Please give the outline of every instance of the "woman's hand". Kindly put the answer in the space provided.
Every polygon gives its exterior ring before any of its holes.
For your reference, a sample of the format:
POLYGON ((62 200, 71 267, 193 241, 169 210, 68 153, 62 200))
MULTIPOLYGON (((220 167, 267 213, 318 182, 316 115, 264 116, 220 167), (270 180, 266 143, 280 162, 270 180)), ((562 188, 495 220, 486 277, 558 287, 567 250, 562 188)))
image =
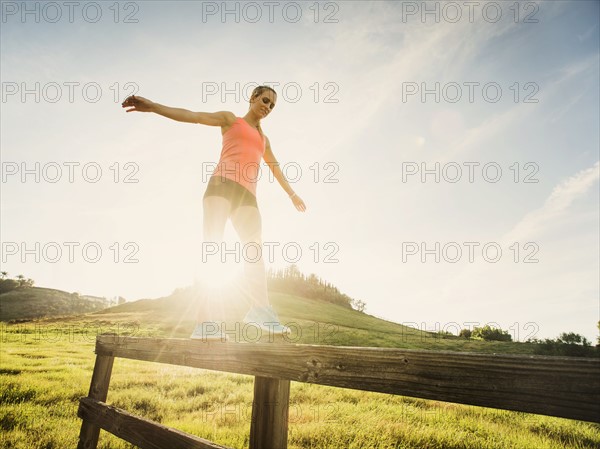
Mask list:
POLYGON ((130 107, 130 109, 127 109, 126 112, 138 111, 141 112, 152 112, 153 110, 154 103, 146 98, 132 95, 128 97, 123 101, 122 106, 124 108, 130 107))
POLYGON ((294 205, 298 211, 304 212, 306 209, 305 203, 303 201, 298 195, 294 193, 291 197, 290 197, 294 205))

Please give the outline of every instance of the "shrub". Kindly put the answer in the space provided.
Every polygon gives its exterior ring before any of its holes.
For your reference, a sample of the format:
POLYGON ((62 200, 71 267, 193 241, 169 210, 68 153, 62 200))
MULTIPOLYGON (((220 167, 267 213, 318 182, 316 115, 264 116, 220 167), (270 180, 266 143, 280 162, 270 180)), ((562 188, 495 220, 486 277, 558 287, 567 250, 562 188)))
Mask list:
POLYGON ((567 333, 562 333, 555 339, 546 339, 542 340, 534 339, 528 341, 535 344, 534 353, 540 355, 564 356, 587 357, 596 357, 600 356, 600 351, 591 346, 591 342, 581 335, 571 332, 567 333))
POLYGON ((459 337, 465 338, 466 339, 470 339, 472 335, 472 331, 469 329, 461 329, 460 334, 459 332, 459 337))
POLYGON ((472 332, 471 336, 474 338, 481 339, 485 341, 512 341, 512 336, 508 332, 503 330, 499 328, 494 328, 489 325, 485 325, 484 327, 475 327, 472 332))
POLYGON ((1 279, 0 282, 0 294, 9 292, 10 291, 14 290, 19 287, 19 282, 15 280, 11 279, 1 279))

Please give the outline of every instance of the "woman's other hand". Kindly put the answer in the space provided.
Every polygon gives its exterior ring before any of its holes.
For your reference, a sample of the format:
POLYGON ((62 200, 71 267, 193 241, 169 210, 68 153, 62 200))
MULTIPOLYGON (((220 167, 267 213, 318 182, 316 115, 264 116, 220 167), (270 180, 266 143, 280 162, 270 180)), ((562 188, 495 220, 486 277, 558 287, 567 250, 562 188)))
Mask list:
POLYGON ((133 95, 128 97, 123 101, 122 106, 124 108, 130 107, 130 109, 127 109, 126 112, 138 111, 139 112, 152 112, 154 104, 153 102, 143 97, 135 96, 133 95))
POLYGON ((307 209, 306 208, 305 204, 301 198, 296 194, 294 194, 291 198, 292 201, 297 210, 303 212, 307 209))

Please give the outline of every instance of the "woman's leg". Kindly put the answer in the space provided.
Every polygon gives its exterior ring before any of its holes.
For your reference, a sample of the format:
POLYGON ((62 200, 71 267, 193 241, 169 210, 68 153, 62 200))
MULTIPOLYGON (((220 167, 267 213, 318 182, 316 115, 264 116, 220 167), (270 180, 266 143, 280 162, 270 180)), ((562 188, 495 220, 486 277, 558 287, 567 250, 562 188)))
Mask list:
POLYGON ((230 202, 226 198, 219 196, 206 196, 203 200, 203 238, 204 242, 213 242, 218 243, 222 242, 225 227, 230 211, 230 202))
POLYGON ((242 245, 244 261, 244 271, 246 295, 249 299, 248 307, 255 306, 265 306, 269 305, 266 274, 264 262, 262 255, 262 224, 260 212, 257 207, 251 206, 239 206, 231 212, 231 219, 233 226, 239 237, 242 245))
MULTIPOLYGON (((214 254, 206 256, 203 250, 214 249, 209 246, 216 245, 220 245, 223 240, 224 230, 230 211, 230 201, 223 197, 210 195, 203 198, 203 248, 202 263, 204 267, 211 265, 214 267, 219 265, 222 255, 220 249, 214 254)), ((212 291, 205 291, 206 296, 202 302, 202 307, 199 307, 197 314, 197 321, 200 322, 210 319, 220 319, 222 314, 218 313, 220 306, 212 291)))

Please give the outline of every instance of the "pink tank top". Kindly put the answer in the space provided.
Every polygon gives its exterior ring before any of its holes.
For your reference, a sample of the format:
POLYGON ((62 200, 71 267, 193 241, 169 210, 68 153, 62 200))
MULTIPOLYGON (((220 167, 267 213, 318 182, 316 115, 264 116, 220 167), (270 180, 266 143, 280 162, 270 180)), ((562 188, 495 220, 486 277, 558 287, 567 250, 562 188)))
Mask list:
POLYGON ((223 146, 219 162, 212 175, 218 175, 232 180, 239 183, 256 196, 256 184, 260 168, 259 167, 261 159, 264 154, 266 146, 266 140, 261 136, 260 132, 249 124, 241 117, 237 117, 231 128, 227 130, 223 136, 223 146))

